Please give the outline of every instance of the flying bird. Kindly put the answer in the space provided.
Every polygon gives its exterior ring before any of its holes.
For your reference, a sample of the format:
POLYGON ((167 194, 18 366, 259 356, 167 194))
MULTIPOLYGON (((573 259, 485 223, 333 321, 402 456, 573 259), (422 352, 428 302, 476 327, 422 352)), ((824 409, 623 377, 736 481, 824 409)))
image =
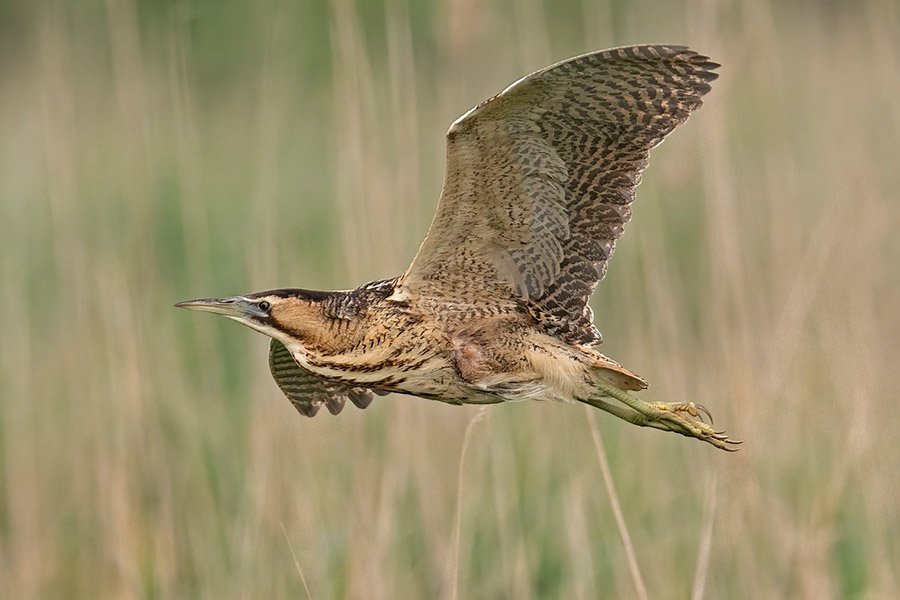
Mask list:
POLYGON ((524 77, 462 115, 447 131, 446 174, 440 201, 429 232, 405 273, 346 291, 278 289, 238 296, 184 301, 175 306, 221 314, 271 337, 269 365, 276 383, 300 413, 311 418, 323 406, 336 415, 348 400, 361 409, 369 405, 374 394, 400 393, 460 405, 525 400, 581 401, 634 424, 675 432, 732 451, 739 442, 712 428, 709 412, 699 404, 650 402, 632 393, 649 385, 640 377, 594 349, 602 341, 588 303, 631 216, 631 206, 650 151, 700 106, 719 65, 683 46, 643 45, 598 51, 562 61, 524 77))

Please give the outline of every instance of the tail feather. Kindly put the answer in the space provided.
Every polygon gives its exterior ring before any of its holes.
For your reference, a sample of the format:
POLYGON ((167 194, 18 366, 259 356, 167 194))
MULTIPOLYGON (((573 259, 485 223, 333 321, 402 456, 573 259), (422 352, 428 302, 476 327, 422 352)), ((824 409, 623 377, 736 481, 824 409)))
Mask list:
POLYGON ((598 375, 608 382, 622 390, 635 391, 646 389, 649 385, 647 381, 634 373, 623 367, 615 361, 596 351, 592 366, 598 371, 598 375))

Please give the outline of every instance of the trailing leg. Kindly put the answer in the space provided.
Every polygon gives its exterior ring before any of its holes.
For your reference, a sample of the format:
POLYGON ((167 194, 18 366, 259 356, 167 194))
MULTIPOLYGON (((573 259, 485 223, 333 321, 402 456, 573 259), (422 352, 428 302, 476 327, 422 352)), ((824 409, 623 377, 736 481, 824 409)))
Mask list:
POLYGON ((715 430, 702 420, 701 414, 705 414, 712 421, 709 411, 691 402, 685 403, 672 403, 648 402, 599 379, 597 385, 599 394, 597 398, 583 401, 634 424, 675 432, 685 436, 699 439, 726 451, 736 451, 736 447, 741 441, 731 439, 723 432, 715 430), (615 399, 626 406, 621 406, 603 400, 604 397, 615 399))

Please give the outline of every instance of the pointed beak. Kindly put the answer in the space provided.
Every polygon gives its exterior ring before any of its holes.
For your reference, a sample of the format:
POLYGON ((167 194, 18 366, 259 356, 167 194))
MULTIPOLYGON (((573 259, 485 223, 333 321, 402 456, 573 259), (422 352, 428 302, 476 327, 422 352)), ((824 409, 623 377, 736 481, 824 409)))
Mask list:
POLYGON ((240 296, 233 297, 198 299, 179 302, 174 305, 176 307, 199 311, 221 314, 230 318, 240 320, 255 317, 259 318, 266 317, 266 313, 260 310, 257 305, 240 296))
POLYGON ((214 298, 198 299, 179 302, 174 305, 175 307, 198 311, 209 312, 231 316, 244 316, 238 297, 231 297, 229 298, 214 298))

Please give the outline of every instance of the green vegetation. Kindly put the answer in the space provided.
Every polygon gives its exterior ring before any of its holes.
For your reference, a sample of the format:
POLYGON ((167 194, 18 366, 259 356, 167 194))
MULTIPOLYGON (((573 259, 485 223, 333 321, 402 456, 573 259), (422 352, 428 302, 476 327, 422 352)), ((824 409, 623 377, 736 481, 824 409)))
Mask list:
POLYGON ((596 420, 646 589, 652 598, 900 597, 900 421, 895 412, 900 391, 900 168, 900 13, 894 2, 820 3, 470 1, 310 2, 90 0, 0 4, 0 598, 440 597, 498 598, 634 597, 635 587, 607 494, 585 407, 536 403, 464 409, 402 397, 379 398, 369 409, 307 420, 295 414, 267 374, 267 340, 235 324, 171 309, 175 300, 285 286, 344 288, 401 271, 414 254, 436 205, 443 171, 443 131, 457 115, 531 69, 591 49, 640 42, 686 43, 724 64, 702 111, 653 153, 631 224, 593 304, 607 353, 652 382, 649 398, 704 403, 745 448, 733 456, 680 436, 630 427, 598 411, 596 420))

